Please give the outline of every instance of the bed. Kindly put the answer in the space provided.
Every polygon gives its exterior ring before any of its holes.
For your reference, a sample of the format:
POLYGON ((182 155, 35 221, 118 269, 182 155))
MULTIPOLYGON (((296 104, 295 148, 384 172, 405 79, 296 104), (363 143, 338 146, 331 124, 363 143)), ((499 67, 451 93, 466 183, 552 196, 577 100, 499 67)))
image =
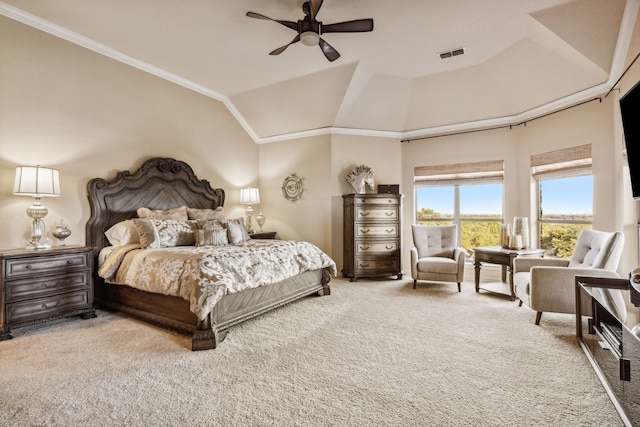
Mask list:
MULTIPOLYGON (((231 327, 286 304, 314 294, 320 296, 331 294, 329 284, 331 274, 335 274, 335 264, 301 272, 272 284, 255 287, 222 295, 206 313, 193 311, 193 304, 183 297, 158 293, 110 282, 99 275, 97 266, 94 272, 94 299, 97 306, 120 311, 160 326, 183 333, 190 337, 192 350, 215 349, 224 338, 231 327)), ((187 206, 195 210, 215 210, 224 206, 225 192, 219 188, 212 188, 207 180, 198 179, 189 165, 184 162, 170 158, 153 158, 148 160, 136 171, 120 171, 112 181, 96 177, 88 182, 88 197, 91 210, 90 218, 86 225, 86 244, 93 248, 95 267, 104 262, 103 248, 113 249, 105 234, 112 226, 137 217, 139 207, 154 210, 166 210, 181 206, 187 206)), ((249 239, 247 245, 265 246, 265 242, 258 244, 249 239)))

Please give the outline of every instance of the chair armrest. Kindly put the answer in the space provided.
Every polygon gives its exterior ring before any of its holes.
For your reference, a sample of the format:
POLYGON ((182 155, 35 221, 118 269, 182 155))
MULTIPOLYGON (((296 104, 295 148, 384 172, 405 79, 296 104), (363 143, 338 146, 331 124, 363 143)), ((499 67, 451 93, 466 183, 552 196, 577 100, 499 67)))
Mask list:
POLYGON ((549 267, 564 267, 566 268, 569 264, 570 260, 566 259, 556 258, 549 258, 527 257, 516 257, 513 262, 514 264, 514 274, 520 272, 529 272, 532 267, 540 266, 549 267))
POLYGON ((411 247, 410 251, 411 259, 411 277, 414 279, 418 278, 417 277, 417 270, 418 256, 418 252, 416 247, 411 247))
POLYGON ((531 270, 531 279, 530 304, 531 308, 537 311, 566 312, 575 312, 575 276, 607 277, 608 278, 619 278, 617 272, 609 270, 588 268, 550 267, 535 266, 531 270))

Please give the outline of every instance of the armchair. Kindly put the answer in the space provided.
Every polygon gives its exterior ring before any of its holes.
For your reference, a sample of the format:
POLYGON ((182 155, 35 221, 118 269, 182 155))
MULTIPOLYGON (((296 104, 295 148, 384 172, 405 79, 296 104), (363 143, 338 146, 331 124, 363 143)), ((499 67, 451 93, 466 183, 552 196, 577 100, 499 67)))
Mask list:
POLYGON ((457 225, 439 226, 430 226, 412 225, 413 245, 410 252, 411 256, 411 274, 414 281, 413 286, 414 290, 418 280, 457 282, 459 293, 461 284, 464 279, 464 265, 466 253, 463 248, 457 246, 457 225))
POLYGON ((575 305, 575 276, 608 277, 619 278, 616 271, 621 256, 624 242, 624 235, 619 232, 607 232, 585 229, 580 233, 571 259, 543 258, 514 258, 514 283, 516 296, 519 300, 519 307, 524 303, 537 312, 534 324, 539 325, 542 313, 549 312, 574 314, 576 310, 575 305))

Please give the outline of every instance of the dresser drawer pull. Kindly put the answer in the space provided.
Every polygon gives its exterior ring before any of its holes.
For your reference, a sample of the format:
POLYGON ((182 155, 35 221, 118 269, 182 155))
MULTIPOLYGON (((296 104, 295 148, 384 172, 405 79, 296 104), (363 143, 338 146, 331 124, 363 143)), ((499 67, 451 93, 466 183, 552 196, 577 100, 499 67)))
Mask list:
POLYGON ((384 230, 388 233, 395 233, 395 229, 386 229, 384 230))
POLYGON ((389 217, 395 216, 395 213, 393 212, 385 212, 385 215, 389 217))
POLYGON ((361 262, 360 267, 365 268, 369 266, 370 264, 368 263, 364 264, 366 263, 362 263, 361 262))
POLYGON ((58 282, 52 282, 54 283, 48 282, 43 282, 41 286, 48 289, 50 288, 54 288, 58 286, 58 282))
POLYGON ((386 246, 384 247, 388 250, 391 250, 395 248, 394 246, 386 246))
POLYGON ((67 264, 69 265, 73 265, 74 263, 74 261, 72 260, 67 260, 67 264))
POLYGON ((368 211, 364 211, 366 212, 360 212, 360 215, 363 216, 367 216, 371 213, 368 211))
POLYGON ((370 231, 370 229, 361 229, 360 231, 364 234, 369 233, 370 231))
POLYGON ((360 246, 360 250, 366 250, 370 249, 370 246, 360 246))
POLYGON ((28 264, 26 266, 25 264, 25 269, 29 270, 32 269, 32 265, 28 264))
POLYGON ((57 301, 53 304, 51 305, 45 304, 47 303, 42 304, 42 308, 48 309, 53 308, 54 308, 59 305, 59 301, 57 301))

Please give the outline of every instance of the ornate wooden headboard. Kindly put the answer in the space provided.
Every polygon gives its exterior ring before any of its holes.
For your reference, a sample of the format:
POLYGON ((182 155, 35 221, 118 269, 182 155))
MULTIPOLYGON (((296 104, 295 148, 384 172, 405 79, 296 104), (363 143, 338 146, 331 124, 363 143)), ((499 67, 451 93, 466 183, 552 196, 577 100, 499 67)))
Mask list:
POLYGON ((137 216, 136 211, 140 206, 152 209, 167 209, 180 206, 196 208, 216 208, 224 205, 225 193, 223 189, 214 189, 207 180, 198 180, 189 164, 170 158, 153 158, 148 160, 135 172, 121 171, 111 182, 101 178, 91 179, 88 184, 88 197, 91 210, 91 215, 86 225, 86 244, 94 248, 95 255, 104 247, 108 245, 104 232, 117 223, 137 216))

